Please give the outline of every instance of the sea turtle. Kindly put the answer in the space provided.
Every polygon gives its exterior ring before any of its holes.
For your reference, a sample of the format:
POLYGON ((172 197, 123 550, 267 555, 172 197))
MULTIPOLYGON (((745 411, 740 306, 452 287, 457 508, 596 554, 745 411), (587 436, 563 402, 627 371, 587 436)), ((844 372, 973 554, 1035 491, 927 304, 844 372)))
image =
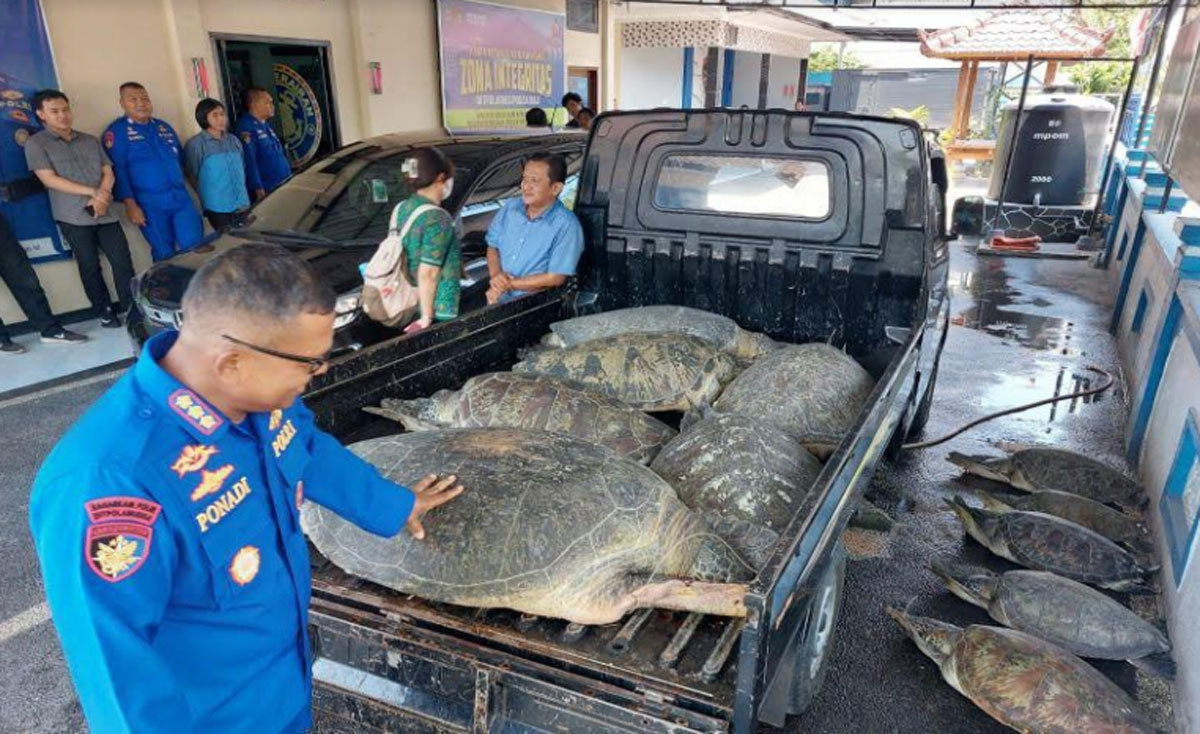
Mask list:
POLYGON ((987 492, 977 491, 987 509, 998 511, 1016 510, 1045 513, 1068 520, 1094 531, 1128 548, 1143 552, 1150 550, 1147 541, 1148 531, 1144 524, 1136 518, 1106 505, 1076 494, 1052 490, 1042 490, 1012 499, 1002 500, 987 492))
POLYGON ((1084 496, 1102 502, 1116 504, 1126 508, 1135 509, 1145 505, 1146 498, 1138 484, 1121 473, 1095 460, 1073 452, 1050 448, 1032 447, 1018 450, 1006 456, 992 457, 951 452, 947 459, 968 473, 1009 484, 1024 491, 1056 490, 1084 496))
POLYGON ((777 348, 778 344, 763 334, 743 330, 730 318, 702 310, 682 306, 654 305, 622 309, 577 317, 550 324, 551 333, 542 338, 543 344, 555 347, 570 347, 588 341, 624 334, 654 332, 675 332, 688 334, 700 338, 741 361, 750 362, 777 348))
POLYGON ((1142 567, 1132 555, 1105 537, 1074 523, 1045 513, 1014 511, 1000 513, 974 508, 957 496, 947 502, 973 538, 997 555, 1032 569, 1048 571, 1092 585, 1115 590, 1125 590, 1138 587, 1143 577, 1158 569, 1142 567))
POLYGON ((782 348, 756 361, 730 384, 712 407, 716 412, 742 415, 757 420, 769 421, 787 431, 818 458, 827 458, 852 426, 873 388, 874 380, 856 361, 837 348, 824 344, 812 343, 782 348))
POLYGON ((1077 734, 1081 732, 1102 732, 1128 734, 1155 731, 1152 725, 1123 690, 1082 660, 1057 645, 1017 630, 975 624, 964 628, 890 608, 887 612, 897 621, 921 652, 936 662, 945 681, 996 720, 1016 730, 1044 734, 1077 734))
POLYGON ((1170 650, 1170 643, 1160 631, 1127 608, 1103 593, 1075 581, 1044 571, 1016 570, 998 574, 979 568, 959 568, 935 559, 930 566, 955 595, 988 611, 992 618, 1004 625, 1040 637, 1082 657, 1112 660, 1126 660, 1153 673, 1170 677, 1169 657, 1164 660, 1162 654, 1170 650))
POLYGON ((792 520, 821 469, 821 464, 793 438, 768 422, 739 415, 725 415, 713 413, 668 443, 651 464, 651 468, 673 486, 684 504, 694 509, 713 511, 779 532, 792 520))
POLYGON ((409 430, 425 430, 454 427, 513 427, 552 431, 599 443, 634 461, 646 464, 678 433, 672 427, 616 399, 604 395, 582 384, 551 377, 500 372, 473 377, 458 391, 441 390, 430 397, 411 400, 384 399, 380 408, 364 408, 369 412, 399 421, 409 430))
POLYGON ((302 526, 322 555, 348 572, 403 593, 464 606, 504 608, 586 624, 610 624, 637 607, 653 607, 743 617, 745 584, 724 582, 752 579, 754 570, 675 496, 673 488, 651 471, 596 444, 561 434, 510 428, 482 428, 416 432, 366 440, 350 446, 355 453, 379 467, 388 478, 406 485, 430 473, 454 473, 467 491, 425 518, 426 540, 415 540, 404 531, 389 539, 370 534, 311 502, 303 506, 302 526))
POLYGON ((651 412, 686 410, 713 401, 733 376, 734 363, 732 358, 697 337, 673 332, 650 332, 620 335, 586 342, 560 349, 545 348, 532 350, 511 369, 517 373, 538 374, 581 382, 637 408, 651 412))

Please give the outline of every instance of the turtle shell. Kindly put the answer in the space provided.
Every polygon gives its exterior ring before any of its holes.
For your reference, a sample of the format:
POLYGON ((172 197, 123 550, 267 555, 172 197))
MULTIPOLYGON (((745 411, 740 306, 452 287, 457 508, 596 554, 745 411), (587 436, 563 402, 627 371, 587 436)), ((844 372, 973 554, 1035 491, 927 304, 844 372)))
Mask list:
POLYGON ((1073 522, 1096 532, 1115 542, 1138 543, 1145 541, 1148 533, 1138 519, 1091 499, 1073 493, 1043 489, 1018 498, 1010 503, 1014 509, 1050 514, 1073 522))
POLYGON ((753 419, 769 421, 781 427, 817 456, 823 458, 833 451, 853 424, 873 389, 874 380, 856 361, 840 350, 825 344, 806 344, 780 349, 755 362, 731 383, 714 405, 716 412, 742 415, 753 419))
POLYGON ((796 514, 821 470, 821 464, 790 435, 769 423, 739 415, 713 414, 688 429, 665 446, 650 467, 673 486, 684 504, 695 510, 709 510, 781 533, 796 514))
POLYGON ((1018 731, 1048 734, 1076 734, 1083 732, 1133 733, 1155 731, 1127 694, 1094 668, 1062 648, 1023 632, 991 626, 972 625, 964 629, 952 648, 950 656, 942 665, 944 675, 958 689, 992 717, 1018 731))
POLYGON ((1117 504, 1127 507, 1137 507, 1144 499, 1144 495, 1138 483, 1106 465, 1088 457, 1072 452, 1059 449, 1035 447, 1016 451, 1009 457, 1012 464, 1015 486, 1032 491, 1041 490, 1058 490, 1084 496, 1098 501, 1117 504))
POLYGON ((1017 570, 1002 574, 996 588, 989 609, 994 618, 1012 627, 1056 644, 1073 653, 1084 657, 1115 660, 1128 660, 1168 651, 1170 646, 1165 636, 1152 625, 1107 595, 1078 582, 1048 572, 1017 570))
POLYGON ((597 443, 639 463, 647 463, 678 433, 672 427, 614 398, 607 396, 584 384, 546 376, 500 372, 473 377, 458 391, 440 391, 427 400, 408 401, 384 400, 382 408, 416 415, 440 427, 514 427, 562 433, 597 443))
POLYGON ((537 374, 580 382, 637 408, 651 412, 687 410, 713 401, 733 376, 734 366, 733 359, 698 337, 670 332, 630 333, 584 342, 568 348, 534 350, 512 368, 515 373, 537 374))
POLYGON ((680 503, 672 487, 652 472, 598 445, 560 434, 507 428, 416 432, 367 440, 350 446, 353 452, 379 468, 387 478, 408 486, 429 474, 455 474, 467 491, 422 519, 428 537, 416 541, 406 531, 389 538, 372 535, 313 502, 304 504, 301 525, 324 557, 350 573, 394 590, 431 600, 468 606, 501 607, 588 624, 616 621, 628 609, 621 606, 635 580, 693 575, 704 541, 713 536, 701 518, 680 503))
POLYGON ((1034 570, 1047 571, 1089 584, 1110 588, 1130 581, 1139 580, 1147 573, 1131 554, 1097 533, 1069 521, 1043 513, 1016 511, 999 515, 995 522, 995 536, 1011 554, 1012 560, 1034 570))
POLYGON ((553 323, 550 327, 552 334, 545 342, 554 346, 569 347, 589 341, 623 334, 657 332, 674 332, 692 335, 739 359, 753 360, 775 348, 775 343, 764 335, 743 330, 730 318, 718 314, 683 306, 653 305, 611 311, 583 316, 553 323))

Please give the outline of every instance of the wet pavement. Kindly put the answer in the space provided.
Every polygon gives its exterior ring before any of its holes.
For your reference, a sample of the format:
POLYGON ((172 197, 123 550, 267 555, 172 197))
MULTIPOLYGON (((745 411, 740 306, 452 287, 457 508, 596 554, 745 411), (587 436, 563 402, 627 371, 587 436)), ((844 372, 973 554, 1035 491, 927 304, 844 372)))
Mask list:
MULTIPOLYGON (((789 730, 820 732, 1007 732, 944 682, 933 663, 918 652, 884 611, 888 604, 960 624, 990 622, 985 612, 951 596, 925 568, 931 557, 947 557, 1000 570, 1011 568, 965 536, 942 499, 986 481, 963 482, 944 456, 952 450, 974 453, 994 451, 996 443, 1049 444, 1078 451, 1120 468, 1127 407, 1119 381, 1114 389, 1093 399, 1065 402, 998 419, 934 448, 911 452, 881 467, 867 495, 899 521, 890 534, 852 529, 846 540, 851 552, 843 611, 836 630, 830 674, 811 711, 790 722, 789 730)), ((962 242, 952 245, 953 322, 942 359, 927 436, 933 437, 989 412, 1094 384, 1098 377, 1085 366, 1116 370, 1116 348, 1106 329, 1112 302, 1106 275, 1085 262, 975 257, 962 242)), ((45 622, 14 632, 8 621, 40 605, 43 594, 28 531, 28 489, 34 471, 59 435, 112 381, 103 377, 0 403, 0 548, 6 561, 0 568, 0 678, 0 732, 81 731, 82 720, 51 624, 45 622)), ((1122 662, 1097 666, 1139 699, 1162 727, 1170 722, 1168 689, 1122 662)), ((1139 605, 1154 607, 1154 597, 1141 597, 1139 605)))
MULTIPOLYGON (((970 487, 994 490, 1002 486, 982 479, 960 479, 958 469, 944 459, 949 452, 998 453, 998 446, 1040 444, 1078 451, 1123 470, 1123 439, 1128 407, 1119 377, 1113 389, 1094 397, 1066 401, 997 419, 933 448, 910 452, 880 469, 866 495, 879 507, 891 513, 898 522, 890 534, 851 529, 846 538, 851 557, 845 588, 845 605, 836 629, 831 672, 811 711, 792 722, 791 730, 821 732, 1009 732, 944 682, 935 664, 919 652, 884 611, 888 604, 957 624, 994 624, 985 612, 951 595, 926 568, 931 557, 943 558, 1002 571, 1017 568, 970 540, 942 501, 958 492, 970 498, 970 487)), ((1107 329, 1112 304, 1107 275, 1084 261, 975 257, 963 242, 951 246, 952 319, 925 438, 936 437, 990 412, 1103 384, 1103 376, 1085 369, 1089 364, 1116 373, 1119 366, 1114 342, 1107 329)), ((1122 662, 1098 662, 1095 666, 1139 700, 1158 726, 1170 730, 1169 688, 1122 662)), ((1134 598, 1134 608, 1151 620, 1157 615, 1157 597, 1134 598)))

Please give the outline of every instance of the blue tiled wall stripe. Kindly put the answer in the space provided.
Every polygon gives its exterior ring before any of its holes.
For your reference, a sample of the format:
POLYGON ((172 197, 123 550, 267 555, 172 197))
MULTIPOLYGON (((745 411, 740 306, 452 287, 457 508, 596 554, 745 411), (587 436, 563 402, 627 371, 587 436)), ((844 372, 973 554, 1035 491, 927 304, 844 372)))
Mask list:
POLYGON ((1136 265, 1145 236, 1146 228, 1145 221, 1139 218, 1136 231, 1129 254, 1129 259, 1122 274, 1121 282, 1114 309, 1113 315, 1110 321, 1110 332, 1115 334, 1122 316, 1136 265))
POLYGON ((1200 445, 1200 432, 1197 428, 1197 421, 1194 409, 1189 412, 1182 430, 1175 458, 1163 488, 1159 503, 1159 510, 1166 540, 1172 563, 1173 574, 1176 587, 1180 586, 1188 564, 1191 551, 1200 524, 1195 516, 1188 517, 1183 497, 1187 487, 1187 479, 1197 460, 1197 452, 1200 445))
POLYGON ((1148 374, 1139 397, 1134 403, 1132 428, 1126 458, 1132 466, 1137 467, 1140 462, 1140 454, 1154 404, 1163 376, 1173 342, 1179 331, 1182 312, 1182 304, 1177 295, 1172 294, 1170 304, 1155 342, 1148 374))
POLYGON ((724 62, 721 105, 725 107, 731 106, 732 100, 736 51, 732 49, 726 49, 724 55, 724 62))
POLYGON ((683 55, 681 106, 684 109, 690 109, 692 105, 693 85, 694 47, 685 47, 683 55))
POLYGON ((1117 203, 1112 214, 1113 218, 1110 223, 1107 239, 1105 256, 1104 260, 1106 266, 1111 262, 1113 249, 1118 233, 1121 229, 1120 224, 1120 218, 1125 210, 1129 187, 1122 176, 1122 182, 1117 203))

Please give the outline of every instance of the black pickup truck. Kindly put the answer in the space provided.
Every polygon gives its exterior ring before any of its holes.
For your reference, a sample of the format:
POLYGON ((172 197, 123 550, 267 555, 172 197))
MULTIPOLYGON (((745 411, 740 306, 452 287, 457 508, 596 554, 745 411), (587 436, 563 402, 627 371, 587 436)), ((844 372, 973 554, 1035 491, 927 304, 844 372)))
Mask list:
POLYGON ((845 348, 878 379, 873 395, 822 473, 747 595, 744 621, 645 609, 612 626, 590 628, 498 610, 472 610, 411 598, 349 576, 315 554, 311 629, 316 657, 314 704, 319 731, 753 731, 761 721, 778 727, 809 704, 824 678, 845 568, 840 533, 881 458, 922 427, 929 408, 948 316, 944 161, 911 121, 839 114, 708 110, 616 113, 599 117, 588 141, 575 209, 588 242, 575 284, 480 310, 416 335, 384 341, 337 360, 306 397, 324 427, 346 443, 399 430, 361 411, 385 397, 415 397, 458 386, 475 374, 510 367, 520 349, 536 343, 552 322, 578 314, 651 304, 682 304, 730 316, 742 326, 791 343, 826 341, 845 348))

